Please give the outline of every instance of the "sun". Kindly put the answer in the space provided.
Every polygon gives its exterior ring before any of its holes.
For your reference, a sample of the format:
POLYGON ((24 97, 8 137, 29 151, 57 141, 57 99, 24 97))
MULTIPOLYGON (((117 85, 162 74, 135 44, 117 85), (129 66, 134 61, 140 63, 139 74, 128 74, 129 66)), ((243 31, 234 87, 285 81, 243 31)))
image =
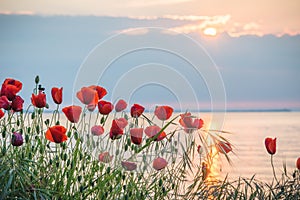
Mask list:
POLYGON ((217 30, 216 29, 212 27, 207 27, 209 28, 204 29, 203 33, 205 34, 203 35, 212 36, 216 36, 217 34, 217 30))

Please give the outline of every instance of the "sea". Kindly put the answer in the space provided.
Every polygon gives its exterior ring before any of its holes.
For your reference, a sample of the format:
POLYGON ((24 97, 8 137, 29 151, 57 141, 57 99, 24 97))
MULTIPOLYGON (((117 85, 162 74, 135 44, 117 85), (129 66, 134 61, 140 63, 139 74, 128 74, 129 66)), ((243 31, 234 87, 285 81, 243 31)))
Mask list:
MULTIPOLYGON (((201 117, 206 125, 208 129, 212 119, 212 115, 218 119, 222 119, 222 130, 228 132, 220 134, 231 142, 234 151, 227 153, 231 161, 230 165, 224 155, 218 156, 218 163, 213 168, 213 172, 215 176, 222 179, 226 177, 231 180, 235 180, 239 177, 247 178, 251 178, 254 176, 255 179, 268 182, 273 180, 273 173, 270 161, 271 157, 266 150, 264 142, 266 137, 277 138, 277 151, 273 158, 277 178, 280 178, 285 172, 285 167, 288 176, 292 176, 292 174, 296 168, 296 161, 299 156, 300 158, 300 112, 234 112, 218 113, 203 112, 201 113, 193 113, 193 115, 201 117)), ((62 125, 66 123, 66 120, 63 113, 60 113, 62 125)), ((200 166, 199 160, 195 159, 195 165, 200 166)), ((50 119, 51 114, 47 113, 45 117, 49 117, 50 119)), ((107 120, 109 121, 114 116, 112 116, 107 120)), ((173 115, 180 114, 178 113, 174 113, 173 115)), ((150 117, 148 114, 146 116, 150 117)), ((108 129, 109 127, 104 128, 108 129)))
POLYGON ((285 172, 284 168, 286 167, 286 172, 290 177, 296 168, 296 161, 300 156, 300 112, 228 112, 225 116, 223 129, 233 133, 225 135, 233 145, 233 154, 232 152, 228 154, 232 161, 232 165, 228 164, 227 160, 222 157, 222 164, 219 170, 219 174, 223 177, 228 175, 229 179, 235 179, 238 177, 251 178, 254 174, 256 179, 266 181, 273 181, 273 174, 270 159, 270 155, 267 153, 264 142, 266 137, 277 138, 277 149, 273 158, 277 178, 280 178, 285 172))

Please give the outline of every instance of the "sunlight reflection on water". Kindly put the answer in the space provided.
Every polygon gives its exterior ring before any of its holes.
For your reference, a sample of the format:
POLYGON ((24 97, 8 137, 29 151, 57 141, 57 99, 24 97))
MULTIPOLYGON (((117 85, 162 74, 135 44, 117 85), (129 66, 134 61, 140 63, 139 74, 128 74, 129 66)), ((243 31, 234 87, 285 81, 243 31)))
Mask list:
MULTIPOLYGON (((274 157, 274 163, 276 171, 278 177, 280 177, 283 171, 283 163, 285 162, 287 167, 288 173, 291 174, 295 168, 296 159, 300 156, 300 112, 252 112, 247 113, 241 112, 236 113, 228 113, 227 112, 223 129, 232 133, 233 134, 223 134, 233 145, 234 154, 231 152, 228 154, 233 162, 230 166, 224 156, 216 157, 214 163, 211 167, 211 178, 214 176, 224 178, 228 175, 229 179, 235 179, 240 176, 247 178, 251 178, 254 174, 256 179, 271 181, 273 176, 270 161, 270 156, 267 152, 264 145, 264 139, 267 137, 277 137, 277 152, 274 157)), ((201 113, 200 115, 208 128, 210 125, 211 113, 201 113)), ((63 114, 61 112, 61 124, 66 125, 66 120, 63 114)), ((201 162, 199 158, 195 158, 194 161, 195 165, 200 166, 201 162)), ((51 114, 45 114, 45 119, 50 117, 51 114)), ((109 130, 110 123, 107 123, 106 130, 109 130)))

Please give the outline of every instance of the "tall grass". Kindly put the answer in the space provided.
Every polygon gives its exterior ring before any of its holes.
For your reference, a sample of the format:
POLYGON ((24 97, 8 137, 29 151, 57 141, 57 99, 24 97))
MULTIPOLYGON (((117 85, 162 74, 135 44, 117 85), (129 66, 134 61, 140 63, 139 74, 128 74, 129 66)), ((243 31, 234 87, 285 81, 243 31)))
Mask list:
MULTIPOLYGON (((168 121, 162 123, 160 132, 153 138, 143 137, 142 145, 134 145, 130 139, 130 127, 144 127, 159 123, 142 114, 139 118, 131 118, 125 112, 114 114, 113 118, 120 117, 126 118, 130 124, 124 129, 124 134, 121 139, 111 140, 107 133, 97 137, 91 135, 90 129, 92 125, 97 124, 105 125, 110 123, 108 116, 100 116, 98 112, 95 122, 91 120, 91 114, 87 111, 87 107, 84 107, 80 122, 63 124, 67 129, 68 141, 60 143, 49 142, 45 137, 46 130, 51 126, 61 124, 59 106, 53 113, 52 118, 46 118, 43 112, 45 108, 34 108, 30 107, 25 111, 17 112, 7 111, 5 115, 0 121, 0 130, 1 134, 0 147, 0 199, 133 199, 279 199, 300 199, 299 171, 295 171, 293 175, 283 174, 278 182, 274 180, 271 184, 265 183, 254 178, 248 179, 243 178, 233 181, 227 179, 221 180, 207 178, 207 171, 200 165, 194 163, 194 158, 199 155, 197 151, 197 145, 201 144, 203 150, 201 160, 209 166, 213 164, 212 148, 220 147, 220 142, 229 142, 223 137, 224 131, 208 130, 203 129, 184 132, 182 127, 177 122, 180 116, 175 116, 168 121), (167 167, 158 171, 152 168, 152 160, 158 156, 166 158, 168 162, 167 167), (122 160, 132 161, 138 164, 138 168, 132 172, 123 168, 121 164, 122 160), (97 154, 105 151, 113 156, 111 163, 99 162, 97 154), (12 146, 13 132, 21 133, 24 143, 20 146, 12 146), (167 132, 167 138, 160 141, 155 141, 162 131, 167 132)), ((230 158, 222 147, 218 154, 225 155, 230 163, 230 158)), ((37 80, 34 92, 37 92, 37 80)))

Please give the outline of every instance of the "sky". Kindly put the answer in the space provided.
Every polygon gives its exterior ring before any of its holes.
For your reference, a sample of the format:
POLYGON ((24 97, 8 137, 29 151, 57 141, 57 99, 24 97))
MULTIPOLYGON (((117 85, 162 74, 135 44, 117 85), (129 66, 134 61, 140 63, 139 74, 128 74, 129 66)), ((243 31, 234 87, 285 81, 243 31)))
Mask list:
POLYGON ((300 17, 300 2, 296 0, 284 1, 245 1, 229 0, 225 2, 218 0, 166 0, 162 1, 124 0, 101 1, 97 0, 76 1, 72 0, 57 1, 13 0, 0 0, 0 75, 1 80, 11 77, 21 80, 24 85, 21 95, 29 98, 24 102, 28 104, 35 75, 39 74, 48 94, 52 86, 64 86, 64 105, 79 103, 74 96, 77 89, 84 84, 100 84, 110 90, 106 100, 115 101, 122 96, 131 103, 139 102, 153 108, 153 104, 170 104, 181 109, 199 109, 223 108, 224 104, 230 109, 300 109, 300 17))
POLYGON ((112 0, 108 1, 104 0, 66 0, 62 1, 54 0, 25 0, 21 1, 17 0, 0 0, 0 13, 9 14, 13 13, 47 15, 85 15, 108 16, 120 16, 150 19, 161 17, 190 21, 189 26, 184 29, 194 29, 190 26, 199 26, 198 19, 205 19, 207 25, 215 26, 222 31, 226 31, 236 35, 251 33, 260 34, 272 34, 281 35, 286 33, 291 34, 299 34, 300 2, 297 0, 288 0, 290 1, 280 0, 275 1, 269 0, 260 1, 246 0, 242 1, 236 0, 228 0, 225 2, 221 0, 154 0, 150 1, 146 0, 112 0))

